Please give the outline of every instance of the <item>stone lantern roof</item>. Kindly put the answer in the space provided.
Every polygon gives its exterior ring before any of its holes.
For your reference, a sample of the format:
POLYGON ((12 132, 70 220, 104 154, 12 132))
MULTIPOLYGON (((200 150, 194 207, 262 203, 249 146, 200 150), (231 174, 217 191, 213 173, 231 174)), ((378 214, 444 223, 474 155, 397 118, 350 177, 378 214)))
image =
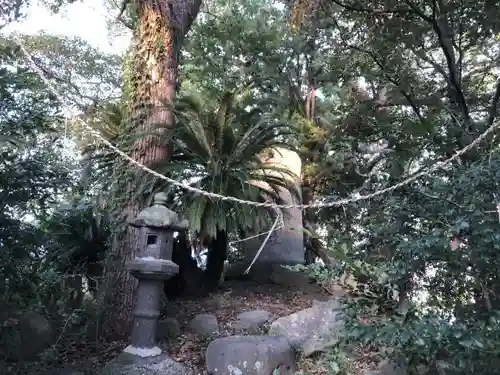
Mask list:
POLYGON ((137 228, 146 227, 158 229, 170 229, 176 231, 180 231, 187 230, 189 226, 189 222, 186 220, 180 220, 179 215, 166 207, 167 197, 165 193, 161 192, 154 195, 153 205, 142 210, 132 222, 130 222, 130 225, 137 228))

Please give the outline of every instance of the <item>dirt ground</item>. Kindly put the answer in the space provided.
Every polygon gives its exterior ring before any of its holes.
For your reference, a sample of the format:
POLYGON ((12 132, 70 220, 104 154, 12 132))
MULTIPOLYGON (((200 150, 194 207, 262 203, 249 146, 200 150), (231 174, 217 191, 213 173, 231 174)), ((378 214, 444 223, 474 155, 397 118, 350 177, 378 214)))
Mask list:
MULTIPOLYGON (((166 307, 165 316, 177 318, 183 329, 196 314, 213 314, 217 316, 221 336, 228 336, 234 334, 231 329, 231 324, 239 313, 254 310, 264 310, 272 313, 274 319, 312 306, 314 300, 327 301, 335 292, 329 291, 315 284, 301 285, 300 290, 275 284, 266 284, 249 281, 234 281, 226 283, 224 287, 220 292, 200 300, 180 300, 172 302, 166 307)), ((206 375, 204 360, 205 349, 211 340, 203 340, 184 329, 180 338, 173 343, 166 349, 174 359, 193 369, 196 375, 206 375)), ((356 348, 352 357, 347 363, 347 372, 351 375, 365 375, 367 370, 372 371, 376 369, 379 361, 376 348, 356 348)), ((325 375, 334 373, 328 362, 328 357, 322 356, 314 356, 310 358, 298 358, 299 373, 310 375, 325 375)))
MULTIPOLYGON (((220 337, 232 335, 231 324, 239 313, 252 310, 262 309, 272 313, 274 318, 288 315, 299 310, 311 307, 314 300, 327 300, 330 296, 325 290, 316 284, 302 285, 299 290, 281 285, 260 283, 249 281, 234 280, 226 282, 218 292, 201 299, 182 299, 166 302, 162 316, 176 318, 181 325, 182 335, 171 342, 163 342, 159 344, 171 357, 193 370, 195 375, 205 375, 204 352, 211 339, 204 339, 189 332, 185 327, 191 319, 198 314, 215 314, 219 324, 220 337)), ((128 343, 120 341, 76 342, 62 338, 37 361, 21 363, 0 363, 0 375, 27 375, 42 374, 46 370, 68 367, 91 373, 118 355, 128 343)), ((320 356, 315 358, 299 358, 299 367, 303 374, 324 375, 332 373, 325 358, 320 356)), ((371 350, 363 351, 358 358, 349 365, 349 374, 363 374, 367 368, 375 368, 376 361, 371 350)))
MULTIPOLYGON (((167 302, 162 315, 175 318, 179 321, 182 329, 182 335, 172 342, 165 342, 161 343, 162 348, 176 360, 194 370, 196 375, 205 374, 204 357, 205 350, 210 340, 202 339, 188 332, 185 328, 187 323, 197 314, 207 313, 216 315, 219 323, 220 336, 232 335, 230 324, 238 313, 252 310, 261 309, 272 313, 274 318, 281 317, 311 306, 313 300, 327 300, 328 294, 318 285, 312 284, 302 287, 300 291, 274 284, 264 284, 252 281, 228 280, 218 292, 201 299, 181 299, 167 302)), ((75 369, 86 370, 98 369, 121 352, 128 343, 119 341, 111 342, 75 342, 61 337, 54 346, 35 361, 22 363, 0 363, 0 374, 17 375, 27 375, 43 373, 43 371, 68 366, 75 369)))
MULTIPOLYGON (((254 310, 264 310, 272 313, 274 319, 288 315, 299 310, 311 307, 313 300, 326 300, 328 296, 321 287, 313 284, 298 291, 280 285, 259 283, 250 281, 235 281, 226 283, 223 289, 219 292, 201 300, 180 300, 169 303, 164 315, 176 318, 183 328, 196 314, 212 314, 216 315, 219 323, 220 337, 233 335, 230 325, 239 313, 254 310)), ((204 353, 209 341, 201 339, 183 329, 183 334, 177 341, 171 344, 169 351, 171 356, 178 361, 195 370, 196 375, 205 374, 204 365, 204 353)))

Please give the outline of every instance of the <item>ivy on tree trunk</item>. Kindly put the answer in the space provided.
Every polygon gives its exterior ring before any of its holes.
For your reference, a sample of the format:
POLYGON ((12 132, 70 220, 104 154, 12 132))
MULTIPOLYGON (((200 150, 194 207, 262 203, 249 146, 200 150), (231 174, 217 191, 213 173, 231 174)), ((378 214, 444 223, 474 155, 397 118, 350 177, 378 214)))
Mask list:
MULTIPOLYGON (((173 124, 173 114, 169 107, 175 100, 178 72, 179 53, 183 39, 197 15, 201 4, 201 0, 178 0, 170 3, 151 0, 141 0, 138 4, 138 22, 134 37, 133 64, 130 107, 131 111, 131 133, 135 135, 131 156, 140 163, 151 168, 168 159, 169 153, 163 138, 166 132, 173 124)), ((122 236, 114 242, 111 256, 112 260, 107 269, 106 309, 103 327, 106 336, 115 338, 128 337, 133 317, 132 313, 135 303, 136 280, 130 275, 125 266, 126 261, 134 258, 139 250, 138 231, 132 228, 126 228, 122 236)), ((145 207, 145 199, 138 192, 141 188, 142 173, 136 170, 132 179, 127 184, 125 198, 119 197, 127 204, 122 208, 128 223, 145 207)))

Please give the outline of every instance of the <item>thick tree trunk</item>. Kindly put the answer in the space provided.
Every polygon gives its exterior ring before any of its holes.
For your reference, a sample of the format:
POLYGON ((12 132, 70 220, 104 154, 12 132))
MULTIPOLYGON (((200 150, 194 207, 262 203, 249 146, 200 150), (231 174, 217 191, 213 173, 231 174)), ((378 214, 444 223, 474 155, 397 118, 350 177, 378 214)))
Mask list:
MULTIPOLYGON (((313 70, 315 38, 314 38, 307 43, 311 49, 310 55, 306 65, 306 78, 308 85, 308 92, 305 101, 305 109, 306 119, 312 123, 316 123, 315 119, 316 99, 316 92, 315 75, 313 70)), ((318 253, 313 250, 318 247, 319 240, 313 243, 313 238, 304 231, 303 237, 304 241, 305 256, 306 264, 313 264, 318 253)), ((302 203, 306 205, 313 203, 313 191, 312 186, 310 186, 311 179, 302 177, 302 203)), ((311 227, 314 219, 310 209, 303 209, 303 227, 307 230, 306 224, 311 227)), ((317 156, 313 153, 309 153, 304 159, 305 163, 309 162, 314 163, 317 156)))
POLYGON ((210 248, 207 259, 206 276, 208 283, 211 288, 215 288, 219 285, 224 269, 224 264, 227 258, 228 248, 228 240, 226 231, 220 230, 217 233, 216 238, 211 241, 210 248))
MULTIPOLYGON (((305 256, 306 264, 313 264, 317 255, 312 249, 311 236, 305 230, 303 233, 303 239, 305 252, 305 256)), ((310 179, 302 179, 302 204, 312 204, 312 197, 311 188, 308 183, 310 179)), ((311 226, 309 223, 313 220, 310 209, 303 209, 303 225, 304 229, 308 229, 307 225, 311 226)))
POLYGON ((323 261, 325 265, 330 267, 335 265, 334 261, 328 254, 315 230, 313 226, 310 222, 305 220, 304 223, 304 227, 309 233, 306 242, 306 251, 310 252, 310 257, 319 257, 323 261))
MULTIPOLYGON (((179 0, 171 2, 150 0, 139 0, 138 4, 139 20, 134 39, 135 40, 131 101, 133 133, 139 136, 133 145, 131 156, 140 163, 151 168, 168 158, 168 150, 161 136, 173 123, 173 114, 168 106, 174 103, 178 70, 178 60, 181 44, 200 8, 201 0, 179 0)), ((107 268, 105 310, 103 330, 107 337, 118 338, 126 338, 130 333, 137 281, 130 275, 125 266, 126 261, 134 258, 139 250, 138 230, 126 227, 124 235, 115 239, 112 250, 112 258, 107 268)), ((123 209, 127 222, 134 218, 143 207, 145 203, 140 190, 144 174, 135 169, 135 177, 130 182, 125 195, 128 201, 123 209)))

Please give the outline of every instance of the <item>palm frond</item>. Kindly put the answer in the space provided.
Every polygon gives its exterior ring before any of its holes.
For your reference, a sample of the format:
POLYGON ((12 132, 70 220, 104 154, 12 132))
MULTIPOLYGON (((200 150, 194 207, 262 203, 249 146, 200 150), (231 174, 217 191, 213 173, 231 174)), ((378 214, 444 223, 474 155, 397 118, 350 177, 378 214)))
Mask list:
MULTIPOLYGON (((174 107, 176 123, 168 138, 172 150, 170 159, 157 167, 159 172, 167 171, 183 181, 193 181, 192 185, 207 191, 252 201, 261 202, 268 200, 279 201, 281 191, 286 188, 295 194, 297 176, 283 166, 267 164, 263 160, 262 156, 266 151, 277 147, 293 150, 292 146, 283 141, 295 132, 287 124, 276 122, 271 117, 264 114, 262 108, 257 107, 249 111, 240 106, 234 93, 226 92, 216 108, 203 107, 197 98, 187 97, 181 98, 174 107)), ((230 201, 213 200, 201 195, 191 193, 177 189, 170 189, 171 200, 190 219, 192 230, 202 237, 215 237, 218 230, 233 232, 240 230, 258 230, 269 221, 269 212, 266 208, 243 205, 230 201)))

